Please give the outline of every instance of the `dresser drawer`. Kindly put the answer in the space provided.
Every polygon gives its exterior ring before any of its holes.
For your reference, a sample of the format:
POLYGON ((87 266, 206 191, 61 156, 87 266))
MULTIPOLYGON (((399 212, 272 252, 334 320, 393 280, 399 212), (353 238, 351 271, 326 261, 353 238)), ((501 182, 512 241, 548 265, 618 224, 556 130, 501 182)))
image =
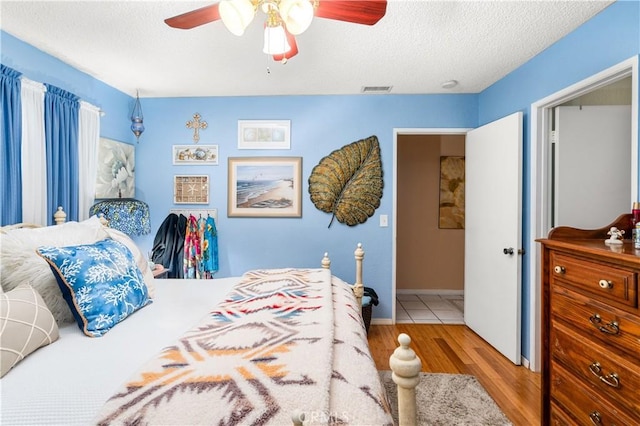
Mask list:
POLYGON ((591 424, 600 425, 636 425, 640 423, 640 418, 630 415, 601 396, 597 391, 586 386, 558 363, 551 362, 551 376, 550 380, 551 396, 558 404, 564 410, 571 413, 576 419, 578 424, 585 425, 591 424))
POLYGON ((600 396, 605 397, 617 405, 625 408, 631 414, 640 419, 640 367, 637 360, 627 360, 612 353, 608 352, 607 348, 588 340, 568 327, 556 321, 552 321, 550 347, 553 362, 560 362, 575 375, 590 385, 600 396))
POLYGON ((610 350, 636 358, 640 358, 640 317, 631 313, 616 309, 594 301, 583 295, 560 286, 552 286, 550 295, 551 301, 551 315, 569 324, 575 328, 604 343, 610 350))
POLYGON ((578 424, 555 403, 551 403, 551 415, 550 424, 553 426, 573 426, 578 424))
POLYGON ((638 307, 637 286, 637 280, 635 271, 599 263, 593 261, 569 256, 553 252, 550 259, 551 283, 563 282, 583 292, 587 293, 596 299, 623 306, 638 307))

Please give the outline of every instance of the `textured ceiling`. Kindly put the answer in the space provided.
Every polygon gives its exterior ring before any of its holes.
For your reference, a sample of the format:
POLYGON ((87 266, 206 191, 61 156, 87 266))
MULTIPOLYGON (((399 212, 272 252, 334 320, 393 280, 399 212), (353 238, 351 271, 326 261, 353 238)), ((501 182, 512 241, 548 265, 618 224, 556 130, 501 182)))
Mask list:
POLYGON ((316 18, 306 32, 296 38, 300 53, 285 65, 274 62, 262 52, 262 24, 265 17, 261 11, 242 37, 233 36, 220 21, 189 30, 172 29, 164 23, 164 19, 207 5, 211 1, 15 1, 1 0, 0 5, 0 29, 132 96, 138 88, 142 97, 228 96, 318 94, 359 94, 364 86, 391 86, 394 94, 475 93, 480 92, 564 36, 609 5, 611 1, 389 1, 385 17, 373 27, 316 18), (443 89, 440 84, 451 79, 459 80, 459 85, 452 89, 443 89))

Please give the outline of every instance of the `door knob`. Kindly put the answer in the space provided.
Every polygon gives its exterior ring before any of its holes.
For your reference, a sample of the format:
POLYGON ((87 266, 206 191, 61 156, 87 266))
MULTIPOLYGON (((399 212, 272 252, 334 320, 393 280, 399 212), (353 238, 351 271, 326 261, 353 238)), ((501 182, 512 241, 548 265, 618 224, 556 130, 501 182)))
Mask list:
MULTIPOLYGON (((510 247, 508 248, 503 248, 503 253, 506 255, 513 255, 515 252, 514 248, 510 247)), ((523 255, 525 252, 525 250, 523 249, 518 249, 517 252, 519 255, 523 255)))

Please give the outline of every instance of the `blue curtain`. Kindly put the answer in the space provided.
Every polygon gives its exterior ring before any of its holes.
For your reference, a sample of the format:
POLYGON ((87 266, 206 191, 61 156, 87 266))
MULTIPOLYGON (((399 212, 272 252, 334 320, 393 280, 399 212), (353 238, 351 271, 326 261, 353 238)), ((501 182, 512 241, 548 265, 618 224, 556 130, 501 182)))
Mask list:
POLYGON ((1 135, 0 158, 1 167, 0 174, 0 185, 2 191, 0 209, 0 225, 14 224, 22 221, 22 190, 21 167, 21 137, 22 133, 21 106, 21 90, 20 73, 10 68, 0 64, 0 131, 1 135))
MULTIPOLYGON (((45 125, 47 176, 47 207, 50 212, 55 212, 58 206, 62 206, 67 214, 67 220, 78 221, 79 191, 78 127, 79 105, 79 97, 52 85, 45 84, 47 90, 45 94, 45 125)), ((49 225, 53 224, 52 214, 49 218, 49 225)))

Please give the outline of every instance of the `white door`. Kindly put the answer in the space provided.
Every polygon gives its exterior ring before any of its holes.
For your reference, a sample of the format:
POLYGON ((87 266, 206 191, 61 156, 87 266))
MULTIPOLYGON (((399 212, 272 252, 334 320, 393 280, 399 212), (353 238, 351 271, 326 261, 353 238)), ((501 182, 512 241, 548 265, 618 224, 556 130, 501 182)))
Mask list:
POLYGON ((521 238, 522 172, 522 113, 519 112, 468 132, 465 145, 465 254, 464 309, 465 324, 515 364, 521 364, 521 256, 518 251, 522 248, 521 238))
POLYGON ((622 212, 630 211, 629 195, 631 191, 631 183, 629 179, 631 172, 631 125, 631 107, 627 105, 618 106, 569 106, 557 107, 555 111, 555 145, 553 226, 570 226, 585 229, 599 228, 613 221, 622 212))

